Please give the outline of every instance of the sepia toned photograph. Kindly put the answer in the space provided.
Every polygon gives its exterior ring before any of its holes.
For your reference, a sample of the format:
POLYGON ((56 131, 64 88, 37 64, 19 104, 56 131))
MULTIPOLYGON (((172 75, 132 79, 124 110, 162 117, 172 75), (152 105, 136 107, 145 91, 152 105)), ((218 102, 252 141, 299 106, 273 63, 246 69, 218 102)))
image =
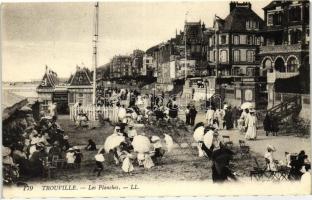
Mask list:
POLYGON ((1 4, 1 42, 2 98, 2 194, 3 198, 54 197, 136 197, 264 195, 312 195, 311 160, 311 127, 309 34, 310 4, 309 0, 253 0, 247 1, 207 0, 203 1, 136 1, 118 2, 110 1, 88 2, 5 2, 1 4))

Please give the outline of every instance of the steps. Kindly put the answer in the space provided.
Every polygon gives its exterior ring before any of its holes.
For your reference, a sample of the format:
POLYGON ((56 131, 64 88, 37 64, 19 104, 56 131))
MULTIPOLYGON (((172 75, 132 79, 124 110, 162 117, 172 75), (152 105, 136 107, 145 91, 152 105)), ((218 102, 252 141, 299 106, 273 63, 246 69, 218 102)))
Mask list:
POLYGON ((299 96, 295 96, 291 98, 269 109, 268 108, 268 113, 272 116, 278 117, 276 118, 280 121, 292 115, 297 115, 300 113, 302 106, 301 101, 301 97, 299 96))

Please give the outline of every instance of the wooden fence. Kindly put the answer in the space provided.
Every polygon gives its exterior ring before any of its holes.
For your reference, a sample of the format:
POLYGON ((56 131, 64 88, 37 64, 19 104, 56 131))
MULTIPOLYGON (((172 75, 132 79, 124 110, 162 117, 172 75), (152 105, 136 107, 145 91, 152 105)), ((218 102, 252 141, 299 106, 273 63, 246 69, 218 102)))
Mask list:
POLYGON ((74 121, 76 120, 79 113, 83 113, 87 115, 88 119, 91 121, 95 121, 99 120, 99 116, 100 114, 103 119, 108 119, 112 122, 114 123, 118 122, 118 109, 115 107, 97 106, 89 105, 91 106, 83 106, 77 107, 71 106, 70 109, 70 119, 74 121))

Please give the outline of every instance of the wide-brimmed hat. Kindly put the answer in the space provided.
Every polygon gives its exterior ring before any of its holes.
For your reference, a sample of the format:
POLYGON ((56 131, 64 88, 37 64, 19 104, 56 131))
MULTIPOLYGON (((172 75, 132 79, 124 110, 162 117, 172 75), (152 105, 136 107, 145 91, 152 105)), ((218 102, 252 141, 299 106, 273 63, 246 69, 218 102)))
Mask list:
POLYGON ((70 138, 68 137, 70 136, 66 135, 62 138, 66 140, 70 138))
POLYGON ((160 141, 160 137, 153 135, 151 138, 152 143, 153 142, 160 141))
POLYGON ((70 148, 66 151, 74 151, 74 148, 70 148))
POLYGON ((267 148, 267 150, 276 151, 275 147, 272 145, 268 145, 267 148))

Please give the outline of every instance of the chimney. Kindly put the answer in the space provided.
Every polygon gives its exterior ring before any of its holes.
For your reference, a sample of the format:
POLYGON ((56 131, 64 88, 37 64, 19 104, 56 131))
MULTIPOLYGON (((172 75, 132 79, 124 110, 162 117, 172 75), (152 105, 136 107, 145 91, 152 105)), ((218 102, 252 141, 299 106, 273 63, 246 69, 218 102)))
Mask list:
POLYGON ((242 3, 231 1, 230 4, 230 12, 231 12, 237 7, 245 7, 246 9, 246 7, 250 9, 252 8, 251 5, 251 3, 249 2, 242 2, 242 3))
POLYGON ((232 11, 236 6, 236 5, 238 2, 231 1, 230 4, 230 12, 232 12, 232 11))

